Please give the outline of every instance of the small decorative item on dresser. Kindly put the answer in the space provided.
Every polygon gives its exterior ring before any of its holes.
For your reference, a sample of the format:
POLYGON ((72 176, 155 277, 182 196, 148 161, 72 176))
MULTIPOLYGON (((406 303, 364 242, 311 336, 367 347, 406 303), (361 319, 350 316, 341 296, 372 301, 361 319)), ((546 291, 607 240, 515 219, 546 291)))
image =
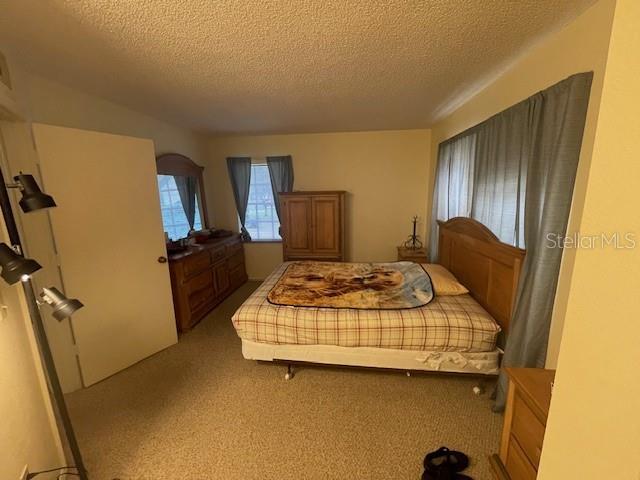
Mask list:
POLYGON ((497 480, 532 480, 536 478, 539 461, 541 456, 547 417, 551 400, 551 394, 555 371, 535 368, 506 368, 510 383, 508 393, 500 451, 499 455, 495 454, 490 457, 490 462, 497 480))

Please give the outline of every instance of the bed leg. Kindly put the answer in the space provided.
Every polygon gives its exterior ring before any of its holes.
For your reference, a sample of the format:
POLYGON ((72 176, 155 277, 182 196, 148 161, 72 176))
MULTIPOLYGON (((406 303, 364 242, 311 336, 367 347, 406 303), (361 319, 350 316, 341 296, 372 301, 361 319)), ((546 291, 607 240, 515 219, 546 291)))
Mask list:
POLYGON ((287 372, 285 375, 285 380, 288 380, 292 379, 294 375, 293 371, 292 366, 293 365, 289 364, 287 366, 287 372))

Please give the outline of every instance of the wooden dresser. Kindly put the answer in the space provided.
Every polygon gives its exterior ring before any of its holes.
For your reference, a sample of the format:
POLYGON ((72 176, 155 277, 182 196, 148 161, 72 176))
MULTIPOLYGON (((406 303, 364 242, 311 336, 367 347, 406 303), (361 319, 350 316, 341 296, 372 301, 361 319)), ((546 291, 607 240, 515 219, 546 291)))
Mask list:
POLYGON ((496 478, 503 480, 532 480, 536 478, 540 459, 551 397, 552 384, 556 371, 531 368, 505 368, 510 380, 509 385, 502 436, 499 455, 495 454, 489 458, 496 478))
POLYGON ((282 218, 281 227, 283 242, 283 257, 285 261, 296 260, 345 261, 345 191, 307 191, 303 192, 280 193, 279 198, 282 218))
POLYGON ((183 332, 188 330, 208 313, 227 296, 247 281, 243 247, 240 236, 236 234, 232 236, 213 240, 204 244, 190 247, 185 251, 176 254, 168 255, 176 320, 179 331, 183 332))

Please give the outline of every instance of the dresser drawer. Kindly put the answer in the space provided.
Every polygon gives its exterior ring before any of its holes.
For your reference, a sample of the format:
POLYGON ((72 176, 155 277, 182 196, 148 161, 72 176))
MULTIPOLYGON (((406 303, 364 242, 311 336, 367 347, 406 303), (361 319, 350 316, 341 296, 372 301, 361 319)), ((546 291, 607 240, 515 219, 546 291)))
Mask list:
POLYGON ((204 251, 190 256, 184 259, 184 272, 185 276, 191 276, 200 272, 208 268, 211 262, 209 252, 204 251))
POLYGON ((505 466, 508 473, 512 480, 535 480, 537 475, 536 471, 526 457, 515 438, 511 435, 505 466))
POLYGON ((242 251, 242 243, 238 242, 234 243, 233 243, 226 246, 226 254, 227 256, 232 255, 237 252, 242 251))
POLYGON ((516 438, 524 453, 536 470, 539 465, 545 429, 543 424, 533 412, 517 391, 514 398, 513 410, 513 417, 511 430, 511 434, 516 438))
POLYGON ((214 295, 213 276, 211 271, 208 270, 197 275, 187 282, 189 308, 193 311, 198 309, 211 300, 214 295))
POLYGON ((180 332, 186 332, 202 319, 215 307, 247 279, 245 270, 243 245, 238 235, 232 237, 213 240, 203 244, 191 246, 184 252, 169 257, 169 263, 176 321, 180 332))
POLYGON ((225 258, 225 247, 221 247, 210 251, 210 253, 211 263, 215 263, 225 258))
POLYGON ((240 265, 229 269, 229 277, 230 283, 232 287, 236 287, 243 284, 247 279, 247 275, 245 270, 244 265, 240 265))
POLYGON ((244 264, 244 254, 242 250, 236 252, 231 256, 229 257, 228 261, 228 265, 229 269, 232 269, 243 264, 244 264))

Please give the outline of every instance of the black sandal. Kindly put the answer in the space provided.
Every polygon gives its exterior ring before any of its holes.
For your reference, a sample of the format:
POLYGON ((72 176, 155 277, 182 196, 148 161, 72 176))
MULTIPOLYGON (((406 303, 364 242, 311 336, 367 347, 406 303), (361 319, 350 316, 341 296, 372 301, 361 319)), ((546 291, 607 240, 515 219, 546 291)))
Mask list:
POLYGON ((458 473, 468 467, 469 463, 468 457, 464 453, 457 451, 452 451, 445 447, 441 448, 426 455, 423 463, 425 470, 422 477, 423 480, 471 480, 471 477, 458 473))

